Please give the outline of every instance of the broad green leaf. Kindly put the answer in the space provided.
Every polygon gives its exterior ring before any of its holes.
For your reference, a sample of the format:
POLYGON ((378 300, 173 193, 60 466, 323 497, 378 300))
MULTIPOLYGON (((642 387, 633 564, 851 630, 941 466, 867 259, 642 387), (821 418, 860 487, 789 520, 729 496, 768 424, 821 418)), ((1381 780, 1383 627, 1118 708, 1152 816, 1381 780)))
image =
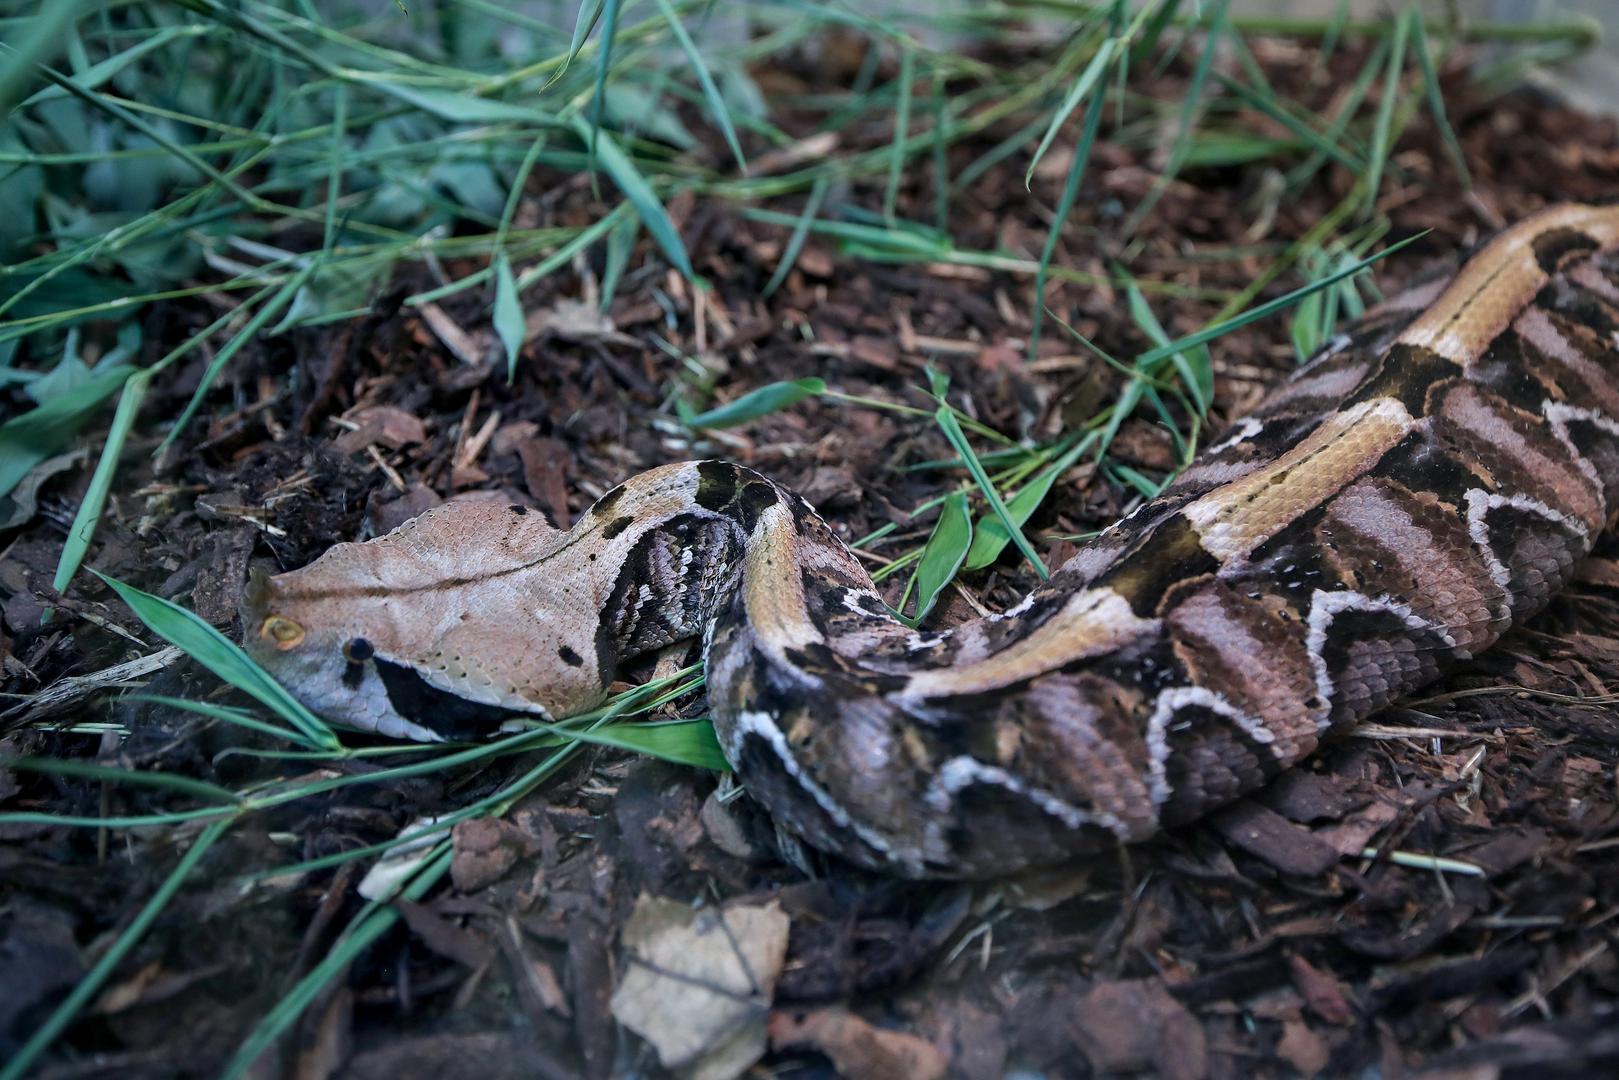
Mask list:
POLYGON ((965 494, 958 491, 949 494, 942 505, 938 519, 925 545, 912 578, 913 610, 908 620, 913 626, 919 624, 934 607, 941 592, 956 577, 973 542, 973 525, 965 494))
POLYGON ((311 712, 249 657, 241 648, 196 614, 176 604, 91 570, 108 584, 149 629, 179 648, 223 680, 258 700, 299 731, 308 743, 328 749, 337 749, 341 745, 331 729, 311 712))
POLYGON ((505 252, 497 252, 495 263, 496 291, 493 312, 493 324, 506 350, 509 383, 514 380, 517 360, 526 335, 526 325, 515 279, 505 252))
POLYGON ((725 428, 737 426, 826 392, 825 381, 818 377, 808 377, 795 380, 775 382, 749 392, 729 403, 707 411, 684 418, 684 422, 691 428, 725 428))
POLYGON ((698 80, 715 122, 719 126, 743 176, 747 174, 747 164, 728 112, 726 103, 695 45, 669 0, 656 0, 659 8, 677 42, 685 53, 692 69, 698 80))
POLYGON ((35 408, 0 424, 0 495, 8 494, 29 471, 67 443, 106 399, 118 390, 137 369, 126 365, 115 366, 93 372, 87 381, 35 408))
MULTIPOLYGON (((1087 451, 1096 436, 1087 435, 1028 483, 1006 504, 1009 517, 1021 528, 1041 505, 1056 481, 1087 451)), ((980 518, 962 569, 976 570, 993 564, 1010 541, 1010 533, 996 515, 984 514, 980 518)))
MULTIPOLYGON (((605 131, 596 134, 596 159, 629 200, 644 224, 673 266, 689 279, 695 277, 681 237, 648 183, 630 159, 605 131)), ((576 134, 588 144, 592 139, 592 129, 586 120, 576 116, 571 120, 576 134)))
POLYGON ((963 459, 995 515, 1005 529, 1012 542, 1034 569, 1041 580, 1049 579, 1049 572, 1021 530, 1020 525, 1014 522, 1008 509, 980 461, 968 442, 954 414, 942 401, 935 413, 935 419, 951 445, 963 459))
POLYGON ((1030 187, 1036 169, 1066 120, 1075 108, 1087 97, 1106 71, 1119 44, 1118 38, 1109 37, 1102 42, 1097 51, 1054 114, 1028 165, 1025 176, 1026 190, 1030 187))
POLYGON ((645 754, 675 763, 722 772, 730 771, 730 765, 724 756, 711 723, 706 719, 659 723, 621 723, 584 730, 558 731, 557 736, 563 740, 573 740, 618 748, 645 754))

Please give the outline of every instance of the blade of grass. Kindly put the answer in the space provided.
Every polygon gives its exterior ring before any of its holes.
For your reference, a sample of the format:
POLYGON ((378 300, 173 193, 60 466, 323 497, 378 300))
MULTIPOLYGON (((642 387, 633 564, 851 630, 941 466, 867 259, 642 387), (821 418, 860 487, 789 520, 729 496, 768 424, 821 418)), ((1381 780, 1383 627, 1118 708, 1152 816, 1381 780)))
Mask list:
MULTIPOLYGON (((689 280, 696 280, 681 237, 663 207, 640 172, 609 135, 595 132, 582 118, 574 117, 571 123, 580 138, 591 140, 595 145, 593 157, 609 175, 632 204, 645 226, 676 270, 689 280)), ((614 0, 607 1, 616 8, 614 0)))
POLYGON ((826 382, 818 377, 808 377, 795 380, 774 382, 753 390, 726 404, 704 412, 683 416, 683 421, 688 427, 721 429, 737 426, 826 392, 826 382))
POLYGON ((1434 60, 1431 55, 1424 21, 1418 12, 1413 11, 1412 25, 1413 47, 1419 61, 1429 108, 1450 158, 1464 189, 1472 189, 1472 178, 1457 136, 1449 120, 1434 60))
POLYGON ((1344 267, 1323 278, 1270 301, 1255 306, 1233 317, 1219 321, 1183 337, 1143 353, 1137 360, 1137 364, 1149 364, 1207 342, 1291 306, 1306 297, 1361 272, 1374 263, 1396 252, 1426 235, 1426 230, 1390 245, 1373 255, 1344 267))
MULTIPOLYGON (((1085 435, 1031 481, 1023 486, 1007 504, 1008 515, 1021 528, 1042 504, 1057 480, 1085 454, 1096 440, 1097 434, 1093 432, 1085 435)), ((989 566, 998 558, 1011 537, 999 519, 989 515, 980 518, 962 569, 975 570, 989 566)))
POLYGON ((14 758, 0 757, 0 762, 9 768, 61 776, 164 789, 214 802, 237 804, 243 801, 240 795, 220 786, 191 777, 165 772, 144 772, 106 766, 79 760, 28 757, 14 758))
POLYGON ((883 199, 883 215, 885 220, 894 222, 899 187, 906 156, 906 146, 909 135, 912 93, 914 77, 914 51, 908 41, 900 49, 900 70, 898 78, 898 102, 895 115, 893 139, 891 143, 888 172, 883 199))
POLYGON ((1180 114, 1168 161, 1163 171, 1155 180, 1148 193, 1133 211, 1122 227, 1126 235, 1133 234, 1156 205, 1184 164, 1191 147, 1196 118, 1203 108, 1203 93, 1220 40, 1228 25, 1229 0, 1216 0, 1204 43, 1192 76, 1180 114))
POLYGON ((799 257, 829 186, 827 177, 818 177, 806 202, 803 212, 796 223, 774 272, 762 291, 762 296, 767 299, 774 294, 784 281, 799 257))
POLYGON ((238 646, 197 615, 178 605, 135 588, 91 569, 93 573, 115 591, 148 628, 179 648, 223 680, 258 700, 301 732, 312 745, 336 750, 341 745, 332 730, 282 687, 238 646))
POLYGON ((1046 305, 1044 295, 1052 259, 1064 225, 1077 197, 1090 154, 1098 132, 1107 94, 1106 84, 1100 82, 1088 106, 1081 139, 1076 149, 1036 270, 1034 285, 1034 309, 1027 355, 1031 361, 1037 357, 1046 305))
POLYGON ((236 354, 291 302, 320 265, 321 260, 316 256, 308 259, 297 273, 280 287, 216 355, 209 364, 191 398, 154 454, 159 457, 168 450, 201 407, 214 381, 236 354))
POLYGON ((1404 61, 1413 9, 1398 16, 1395 21, 1394 30, 1365 173, 1366 180, 1363 213, 1369 215, 1375 211, 1377 198, 1391 143, 1391 127, 1404 61))
MULTIPOLYGON (((133 693, 125 696, 124 700, 145 701, 191 712, 277 738, 308 746, 315 745, 299 732, 268 723, 242 709, 189 699, 157 694, 133 693)), ((341 750, 322 751, 323 755, 341 754, 341 750)))
POLYGON ((590 103, 587 144, 588 148, 588 171, 594 176, 596 166, 599 138, 601 134, 601 111, 604 105, 605 91, 615 41, 620 0, 603 0, 601 15, 602 28, 599 39, 596 76, 590 103))
POLYGON ((748 167, 723 98, 696 46, 669 0, 656 0, 659 10, 663 15, 677 43, 684 52, 708 103, 710 113, 721 132, 743 176, 747 175, 748 167))
POLYGON ((935 413, 935 419, 951 445, 962 458, 989 505, 1007 533, 1012 543, 1030 564, 1041 580, 1049 579, 1049 572, 1023 533, 1019 524, 1013 520, 1011 514, 967 440, 950 408, 942 403, 935 413))
POLYGON ((1074 109, 1088 96, 1110 66, 1114 52, 1120 44, 1119 39, 1107 36, 1099 45, 1095 54, 1071 87, 1066 97, 1053 114, 1025 172, 1025 188, 1029 190, 1038 165, 1059 133, 1062 126, 1074 109))

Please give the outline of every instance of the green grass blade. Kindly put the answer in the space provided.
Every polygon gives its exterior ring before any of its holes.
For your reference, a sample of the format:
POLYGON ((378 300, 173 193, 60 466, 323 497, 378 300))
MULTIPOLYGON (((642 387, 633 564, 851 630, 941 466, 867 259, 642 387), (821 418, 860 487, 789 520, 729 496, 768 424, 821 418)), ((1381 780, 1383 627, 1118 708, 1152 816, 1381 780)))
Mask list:
POLYGON ((154 454, 159 457, 172 445, 202 405, 218 376, 237 353, 292 301, 320 264, 319 257, 312 257, 266 302, 216 355, 210 363, 192 396, 171 429, 154 454))
MULTIPOLYGON (((1006 504, 1009 516, 1021 528, 1042 504, 1057 480, 1083 456, 1097 439, 1095 432, 1086 435, 1028 483, 1006 504)), ((1010 541, 1010 535, 1000 520, 992 515, 983 515, 980 519, 963 567, 967 570, 981 569, 994 563, 1010 541)))
POLYGON ((213 822, 202 831, 153 895, 74 989, 0 1069, 0 1080, 20 1080, 38 1057, 66 1028, 81 1009, 85 1007, 169 903, 206 852, 226 831, 235 820, 233 816, 213 822))
POLYGON ((624 723, 588 730, 559 730, 555 733, 560 740, 581 742, 611 747, 649 755, 672 763, 721 772, 731 771, 710 721, 705 719, 657 723, 635 724, 624 723))
POLYGON ((1107 37, 1101 44, 1053 115, 1030 161, 1025 174, 1025 188, 1029 189, 1038 165, 1059 133, 1062 126, 1074 109, 1088 97, 1111 63, 1114 51, 1120 46, 1119 38, 1107 37))
POLYGON ((884 219, 891 222, 895 219, 898 193, 906 157, 906 147, 909 135, 914 74, 914 50, 908 41, 901 47, 898 95, 898 103, 895 116, 893 138, 890 146, 887 178, 884 191, 883 206, 884 219))
POLYGON ((605 100, 605 91, 616 37, 620 0, 604 0, 601 12, 602 29, 598 42, 598 60, 594 86, 590 103, 588 129, 588 170, 595 173, 599 139, 601 135, 601 113, 605 100))
POLYGON ((151 372, 143 370, 126 381, 94 473, 77 510, 65 540, 53 581, 53 588, 59 593, 64 591, 82 563, 93 537, 107 498, 124 447, 150 383, 151 372))
POLYGON ((950 492, 941 506, 939 517, 923 548, 911 581, 911 590, 915 596, 913 612, 906 620, 912 626, 918 625, 934 607, 940 594, 960 570, 973 542, 973 524, 965 493, 950 492))
POLYGON ((1034 569, 1041 580, 1049 579, 1049 571, 1022 532, 1019 523, 1014 521, 1007 507, 966 438, 953 413, 947 405, 941 404, 935 414, 936 421, 952 446, 963 459, 994 513, 1007 533, 1013 544, 1034 569))
POLYGON ((496 252, 495 265, 496 290, 493 313, 493 324, 506 352, 508 382, 514 382, 517 361, 526 333, 526 324, 515 278, 505 251, 496 252))
MULTIPOLYGON (((595 159, 614 181, 631 203, 647 229, 676 270, 689 279, 696 279, 679 233, 644 177, 608 133, 601 132, 595 150, 595 159)), ((574 117, 572 122, 574 129, 581 139, 591 140, 596 133, 583 118, 574 117)))
POLYGON ((1457 136, 1449 119, 1433 58, 1430 53, 1424 21, 1415 10, 1412 21, 1413 47, 1419 61, 1429 108, 1452 163, 1464 188, 1472 188, 1472 178, 1457 136))
POLYGON ((579 6, 568 51, 561 62, 547 81, 546 88, 554 83, 564 75, 578 55, 602 14, 602 0, 585 0, 579 6))
MULTIPOLYGON (((395 907, 369 902, 343 935, 317 964, 280 998, 239 1048, 221 1075, 220 1080, 240 1080, 280 1034, 302 1014, 330 981, 337 977, 362 953, 392 927, 399 917, 395 907)), ((453 854, 446 842, 417 872, 400 894, 407 900, 418 900, 448 871, 453 854)))
POLYGON ((1363 208, 1368 215, 1374 212, 1383 174, 1389 156, 1392 123, 1404 61, 1412 15, 1421 16, 1414 8, 1396 17, 1394 30, 1365 173, 1366 187, 1363 208))
POLYGON ((1133 233, 1150 213, 1185 163, 1191 148, 1196 119, 1203 106, 1203 93, 1220 40, 1228 26, 1229 0, 1216 0, 1204 43, 1192 76, 1177 124, 1177 128, 1165 169, 1155 181, 1148 193, 1127 219, 1124 228, 1126 234, 1133 233))
MULTIPOLYGON (((1199 415, 1205 415, 1212 403, 1213 387, 1212 359, 1206 347, 1198 346, 1191 349, 1174 352, 1169 358, 1187 391, 1191 396, 1199 415)), ((1134 322, 1157 346, 1167 345, 1171 339, 1151 309, 1134 279, 1125 276, 1125 283, 1128 309, 1134 322)))
POLYGON ((725 428, 734 427, 826 392, 825 381, 818 377, 808 377, 795 380, 774 382, 750 391, 730 403, 704 412, 683 417, 684 424, 693 428, 725 428))
MULTIPOLYGON (((198 714, 248 729, 256 732, 307 746, 313 744, 297 731, 280 727, 262 720, 245 710, 201 701, 158 694, 133 693, 126 695, 125 700, 144 701, 198 714)), ((323 756, 342 753, 334 750, 321 752, 323 756)))
POLYGON ((91 570, 111 587, 148 628, 179 648, 223 680, 258 700, 299 731, 311 745, 327 749, 338 749, 341 745, 332 730, 299 702, 233 642, 196 614, 178 605, 91 570))
POLYGON ((1205 343, 1248 324, 1290 307, 1306 297, 1361 272, 1374 263, 1425 236, 1426 230, 1393 244, 1369 257, 1354 262, 1325 277, 1270 301, 1255 306, 1229 319, 1223 320, 1164 345, 1152 349, 1138 357, 1137 363, 1144 366, 1164 359, 1174 354, 1205 343))
POLYGON ((54 775, 164 789, 215 802, 234 804, 243 801, 238 794, 220 786, 188 776, 162 772, 143 772, 100 765, 88 761, 31 757, 13 758, 0 758, 6 767, 54 775))
POLYGON ((803 212, 795 224, 776 268, 761 294, 765 298, 772 296, 785 280, 801 253, 829 186, 829 180, 824 176, 817 178, 806 202, 803 212))
POLYGON ((1034 309, 1027 355, 1031 361, 1037 356, 1046 308, 1044 294, 1053 256, 1064 225, 1076 199, 1099 128, 1105 105, 1106 87, 1103 83, 1090 101, 1080 142, 1077 148, 1049 231, 1037 266, 1034 285, 1034 309))
POLYGON ((659 9, 668 23, 672 34, 685 54, 708 103, 710 113, 721 131, 742 175, 747 176, 747 164, 723 98, 697 48, 669 0, 656 0, 659 9))

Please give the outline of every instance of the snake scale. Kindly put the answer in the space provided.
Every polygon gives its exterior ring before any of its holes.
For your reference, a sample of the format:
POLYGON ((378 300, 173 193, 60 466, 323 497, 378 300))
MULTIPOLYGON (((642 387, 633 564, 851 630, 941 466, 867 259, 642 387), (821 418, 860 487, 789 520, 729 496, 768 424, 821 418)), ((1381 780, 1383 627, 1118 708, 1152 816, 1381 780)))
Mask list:
POLYGON ((945 630, 913 630, 892 617, 861 564, 805 500, 750 469, 714 460, 652 468, 608 492, 566 533, 521 506, 461 502, 438 507, 377 540, 336 546, 310 565, 251 585, 243 611, 249 648, 304 703, 335 721, 409 740, 477 729, 515 711, 559 719, 599 704, 624 661, 700 634, 705 649, 708 699, 722 747, 753 797, 809 843, 863 865, 915 877, 988 877, 1135 842, 1229 803, 1310 754, 1320 742, 1481 651, 1549 601, 1619 504, 1619 208, 1564 204, 1497 234, 1448 281, 1415 289, 1373 310, 1285 381, 1164 491, 1092 541, 1013 609, 945 630))

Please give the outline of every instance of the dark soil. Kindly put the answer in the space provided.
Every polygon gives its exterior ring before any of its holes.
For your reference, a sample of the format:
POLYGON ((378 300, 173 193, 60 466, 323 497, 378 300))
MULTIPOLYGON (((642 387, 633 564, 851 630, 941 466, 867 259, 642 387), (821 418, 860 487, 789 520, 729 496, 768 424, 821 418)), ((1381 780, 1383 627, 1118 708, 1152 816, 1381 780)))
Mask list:
MULTIPOLYGON (((627 966, 620 932, 643 894, 711 908, 778 903, 792 929, 768 1022, 774 1045, 754 1075, 954 1075, 988 1079, 1022 1067, 1060 1076, 1142 1071, 1175 1078, 1312 1075, 1612 1075, 1619 1059, 1619 545, 1610 537, 1563 597, 1499 647, 1227 813, 1130 853, 990 887, 896 882, 807 855, 807 870, 786 858, 766 818, 745 799, 713 803, 714 775, 592 750, 504 820, 457 832, 458 868, 334 981, 253 1076, 602 1076, 659 1070, 651 1047, 616 1023, 608 1003, 627 966), (1397 864, 1394 851, 1460 860, 1468 873, 1397 864)), ((725 455, 799 489, 850 539, 895 522, 873 553, 890 558, 917 545, 931 523, 906 511, 944 488, 949 474, 903 468, 951 452, 928 418, 811 400, 737 430, 698 438, 676 421, 670 396, 709 400, 667 345, 714 371, 713 401, 780 379, 819 375, 839 391, 923 406, 924 363, 949 373, 954 403, 1004 432, 1041 438, 1090 415, 1121 380, 1049 321, 1037 364, 1022 362, 1032 297, 1028 277, 959 267, 862 262, 813 237, 779 293, 759 298, 791 230, 748 221, 734 204, 676 196, 670 206, 709 294, 680 282, 644 239, 605 324, 581 316, 601 273, 600 252, 524 295, 538 329, 508 386, 503 363, 463 363, 445 340, 447 324, 493 359, 485 296, 461 293, 431 319, 398 301, 435 280, 408 268, 367 318, 259 342, 240 355, 182 450, 154 466, 148 453, 197 382, 205 357, 156 387, 90 561, 100 570, 190 606, 231 635, 247 568, 300 566, 335 541, 379 533, 444 498, 475 489, 546 510, 563 525, 624 476, 670 460, 725 455)), ((51 1054, 40 1076, 215 1076, 253 1025, 323 956, 363 903, 353 891, 367 864, 244 885, 239 875, 390 839, 410 820, 464 806, 529 762, 319 795, 248 819, 219 843, 51 1054)), ((8 755, 46 755, 185 774, 235 787, 289 767, 222 752, 244 737, 203 717, 94 692, 49 712, 39 692, 154 651, 152 636, 92 577, 58 598, 47 587, 89 468, 52 480, 33 521, 5 538, 0 557, 8 755), (37 720, 126 723, 125 738, 53 732, 37 720)), ((1446 87, 1476 189, 1462 193, 1433 125, 1421 118, 1405 134, 1379 199, 1396 239, 1431 231, 1376 270, 1384 291, 1435 271, 1495 228, 1550 202, 1619 192, 1617 127, 1528 93, 1482 101, 1458 72, 1446 87)), ((130 921, 198 830, 0 825, 0 1055, 20 1044, 130 921)), ((1157 175, 1151 149, 1114 143, 1106 124, 1056 261, 1096 272, 1121 256, 1140 281, 1237 290, 1332 208, 1350 187, 1344 172, 1326 168, 1301 198, 1265 208, 1265 163, 1181 175, 1128 247, 1120 225, 1157 175)), ((1044 169, 1026 194, 1017 154, 955 199, 949 224, 959 247, 1037 257, 1063 175, 1044 169)), ((190 806, 172 792, 0 769, 0 809, 106 816, 190 806)), ((1217 420, 1238 412, 1294 363, 1283 320, 1271 319, 1215 343, 1217 420)), ((1030 530, 1049 565, 1126 508, 1133 494, 1083 466, 1059 487, 1030 530)), ((1325 71, 1306 48, 1256 41, 1266 74, 1282 93, 1324 110, 1366 54, 1342 48, 1325 71)), ((1052 286, 1051 310, 1116 356, 1147 346, 1112 287, 1052 286)), ((582 177, 535 174, 523 215, 542 224, 587 223, 603 213, 582 177)), ((1158 426, 1136 419, 1120 433, 1118 459, 1156 476, 1172 464, 1172 443, 1158 426)), ((153 308, 146 338, 156 355, 218 314, 201 300, 153 308)), ((1013 554, 964 582, 973 602, 1006 607, 1031 581, 1013 554)), ((182 658, 142 678, 148 692, 230 701, 211 676, 182 658)), ((1152 304, 1171 333, 1197 328, 1218 305, 1157 292, 1152 304)), ((903 215, 931 220, 932 180, 920 164, 900 191, 903 215)), ((832 76, 808 63, 767 73, 772 92, 819 89, 832 76)), ((1023 116, 949 152, 953 172, 1030 119, 1023 116)), ((1152 77, 1141 64, 1140 88, 1171 99, 1189 77, 1184 64, 1152 77)), ((840 131, 845 149, 886 145, 887 118, 840 131)), ((879 210, 881 177, 851 182, 845 201, 879 210)), ((955 591, 934 618, 943 625, 973 612, 955 591)))

